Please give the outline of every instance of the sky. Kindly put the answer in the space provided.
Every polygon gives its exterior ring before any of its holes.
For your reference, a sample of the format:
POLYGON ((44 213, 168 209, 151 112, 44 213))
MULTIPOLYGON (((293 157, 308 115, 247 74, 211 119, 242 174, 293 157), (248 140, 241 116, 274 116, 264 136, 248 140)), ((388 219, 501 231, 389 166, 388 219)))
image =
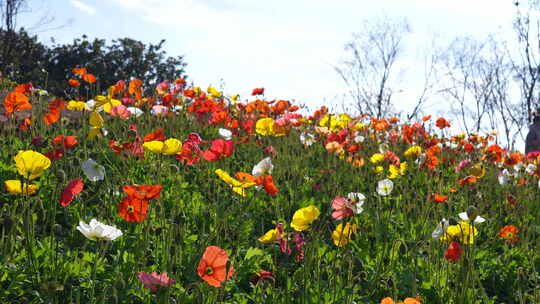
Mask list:
MULTIPOLYGON (((57 43, 68 43, 84 34, 91 38, 111 39, 128 37, 148 43, 157 43, 162 39, 167 39, 164 48, 170 56, 183 55, 187 65, 186 71, 192 82, 204 88, 210 85, 224 88, 226 94, 238 94, 247 99, 253 88, 264 86, 267 98, 285 99, 307 105, 311 109, 325 105, 337 110, 350 103, 344 84, 333 68, 346 56, 344 46, 360 28, 363 20, 379 16, 390 18, 407 18, 413 31, 405 38, 406 52, 399 60, 398 66, 405 71, 413 72, 421 66, 420 54, 430 48, 430 36, 435 33, 447 40, 459 35, 483 37, 489 33, 509 35, 515 9, 511 0, 457 0, 449 1, 427 0, 380 0, 376 1, 346 0, 323 1, 319 0, 276 0, 268 1, 246 0, 28 0, 32 12, 23 14, 18 22, 19 26, 31 27, 44 12, 55 18, 54 22, 34 30, 42 42, 49 43, 52 36, 57 43)), ((414 83, 415 76, 410 76, 410 82, 403 81, 396 108, 405 110, 420 89, 414 83)), ((432 105, 427 109, 435 111, 440 107, 432 105)))

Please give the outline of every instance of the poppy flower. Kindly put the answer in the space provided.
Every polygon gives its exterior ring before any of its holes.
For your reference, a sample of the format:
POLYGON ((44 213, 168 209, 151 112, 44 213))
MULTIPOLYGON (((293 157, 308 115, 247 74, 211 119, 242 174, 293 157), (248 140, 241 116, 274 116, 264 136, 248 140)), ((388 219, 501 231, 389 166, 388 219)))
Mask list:
POLYGON ((332 234, 332 238, 335 245, 339 247, 343 247, 351 241, 351 237, 357 230, 357 225, 355 224, 347 223, 344 227, 343 223, 340 223, 333 232, 332 234))
POLYGON ((167 287, 172 285, 176 283, 176 281, 168 277, 166 272, 159 274, 156 272, 152 272, 151 274, 143 272, 139 272, 137 276, 139 280, 143 283, 144 288, 148 289, 153 292, 157 292, 161 287, 167 287))
POLYGON ((61 115, 62 110, 65 108, 66 104, 64 100, 62 99, 57 99, 48 104, 48 112, 45 114, 43 118, 46 125, 50 125, 53 124, 59 120, 61 115))
POLYGON ((33 184, 30 184, 22 183, 22 185, 20 180, 5 180, 4 183, 6 191, 11 194, 21 194, 25 193, 28 195, 32 195, 36 193, 38 188, 38 186, 33 184))
POLYGON ((87 74, 87 69, 83 67, 75 67, 77 68, 73 68, 72 71, 73 73, 82 77, 83 76, 87 74))
POLYGON ((277 237, 278 233, 277 228, 273 229, 268 230, 263 236, 262 236, 258 239, 261 243, 266 244, 272 243, 276 241, 277 241, 277 237))
POLYGON ((100 165, 92 159, 88 158, 82 165, 82 169, 86 176, 90 181, 95 182, 101 180, 103 180, 105 176, 105 168, 101 165, 100 165))
POLYGON ((443 129, 451 126, 451 124, 445 119, 441 117, 436 120, 436 126, 441 129, 443 129))
POLYGON ((251 94, 252 96, 259 95, 263 95, 264 93, 264 88, 257 88, 253 89, 251 94))
POLYGON ((75 228, 78 230, 87 238, 91 240, 104 240, 111 241, 123 235, 122 231, 113 226, 107 225, 100 222, 94 219, 93 219, 87 224, 84 222, 80 221, 78 226, 75 228))
POLYGON ((309 229, 312 222, 319 217, 320 213, 319 209, 315 205, 311 205, 304 208, 299 209, 294 213, 293 218, 291 223, 291 227, 297 231, 301 231, 309 229))
POLYGON ((441 203, 445 202, 448 198, 448 196, 439 194, 438 193, 434 193, 433 197, 433 201, 437 203, 441 203))
POLYGON ((69 79, 68 82, 69 85, 73 87, 78 87, 80 86, 80 82, 76 79, 69 79))
POLYGON ((460 258, 462 253, 462 251, 461 247, 459 243, 455 241, 452 241, 449 246, 445 252, 444 255, 445 258, 452 263, 453 263, 457 262, 460 258))
POLYGON ((221 179, 225 182, 231 187, 233 191, 243 196, 247 196, 246 189, 247 188, 257 185, 256 184, 258 183, 251 181, 241 181, 234 178, 229 175, 228 173, 221 169, 216 169, 215 172, 218 176, 221 179))
POLYGON ((516 226, 512 225, 506 225, 500 229, 499 234, 498 232, 498 237, 505 240, 509 243, 515 243, 517 239, 517 235, 519 231, 519 230, 516 226))
POLYGON ((123 191, 125 192, 130 196, 140 200, 148 200, 160 197, 160 193, 162 189, 162 185, 126 185, 123 187, 123 191))
POLYGON ((213 140, 210 149, 202 151, 202 156, 208 161, 216 161, 222 158, 228 157, 232 155, 234 148, 234 144, 232 140, 216 139, 218 140, 213 140))
POLYGON ((135 198, 135 197, 128 196, 124 198, 118 206, 118 212, 120 216, 126 221, 131 222, 142 222, 147 215, 148 209, 148 201, 135 198))
POLYGON ((398 302, 396 303, 391 297, 387 297, 383 299, 382 298, 381 304, 421 304, 420 299, 420 297, 413 298, 407 297, 409 298, 405 298, 403 302, 398 302))
POLYGON ((161 141, 166 140, 166 138, 163 134, 164 130, 163 128, 158 128, 160 129, 157 129, 152 133, 145 135, 143 139, 145 141, 143 142, 154 141, 161 141))
POLYGON ((77 178, 79 179, 74 179, 69 182, 63 190, 60 197, 60 202, 61 206, 66 207, 73 201, 74 197, 82 191, 84 187, 83 179, 81 178, 77 178))
POLYGON ((255 275, 250 279, 250 284, 251 282, 254 286, 255 285, 263 279, 268 278, 273 280, 274 282, 275 280, 275 278, 272 272, 262 270, 264 271, 261 271, 255 275))
POLYGON ((393 182, 389 179, 379 180, 377 187, 377 193, 382 196, 388 196, 392 191, 394 186, 393 182))
POLYGON ((228 271, 226 266, 228 261, 228 256, 226 252, 222 249, 216 246, 208 246, 205 250, 197 268, 197 274, 206 282, 210 285, 216 287, 221 287, 222 283, 226 280, 230 279, 234 273, 234 268, 230 265, 228 271))
POLYGON ((342 220, 354 214, 352 207, 353 203, 347 199, 339 196, 336 196, 332 202, 332 209, 334 209, 334 212, 332 214, 332 218, 336 220, 342 220))
POLYGON ((83 80, 88 83, 91 84, 95 83, 96 82, 96 78, 95 75, 91 74, 86 74, 82 76, 83 80))
POLYGON ((18 92, 9 92, 4 99, 3 103, 5 111, 9 114, 17 111, 28 110, 32 109, 32 105, 30 104, 29 99, 25 94, 18 92))
POLYGON ((50 159, 41 153, 30 150, 25 151, 19 151, 17 155, 14 158, 16 165, 19 174, 29 179, 34 179, 42 175, 44 171, 50 167, 51 163, 50 159))

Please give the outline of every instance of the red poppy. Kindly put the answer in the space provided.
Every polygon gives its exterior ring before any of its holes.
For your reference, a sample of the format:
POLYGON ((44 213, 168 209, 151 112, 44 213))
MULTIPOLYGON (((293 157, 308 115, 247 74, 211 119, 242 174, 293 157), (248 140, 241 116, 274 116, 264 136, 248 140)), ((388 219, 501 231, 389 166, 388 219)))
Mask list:
POLYGON ((217 139, 212 142, 210 149, 203 151, 202 156, 208 161, 216 161, 222 158, 226 158, 232 155, 234 148, 234 144, 232 140, 217 139))
POLYGON ((444 256, 447 260, 453 263, 457 262, 460 258, 462 253, 461 245, 457 242, 453 241, 454 242, 451 242, 447 250, 445 251, 444 256))
POLYGON ((126 185, 123 187, 123 191, 127 193, 129 197, 130 196, 140 200, 148 200, 160 197, 160 193, 162 189, 162 185, 126 185))
POLYGON ((66 207, 73 201, 74 197, 82 191, 84 187, 83 179, 81 178, 77 178, 79 179, 74 179, 69 182, 64 189, 61 194, 60 198, 60 202, 61 206, 66 207))
POLYGON ((118 206, 118 212, 120 216, 126 221, 131 222, 142 222, 147 215, 148 207, 148 201, 146 200, 137 199, 131 196, 128 196, 122 200, 122 201, 118 206))
POLYGON ((425 121, 429 120, 431 117, 431 115, 426 116, 422 117, 422 120, 425 121))
POLYGON ((221 287, 222 282, 231 278, 234 273, 234 269, 231 264, 227 272, 226 265, 228 261, 228 256, 226 252, 222 249, 216 246, 208 246, 205 251, 201 259, 197 268, 197 272, 200 277, 210 285, 216 287, 221 287))
POLYGON ((264 94, 264 88, 257 88, 253 89, 253 90, 251 94, 253 96, 257 95, 261 95, 264 94))
POLYGON ((52 141, 53 145, 58 147, 62 147, 65 149, 70 149, 77 145, 79 143, 78 142, 75 136, 69 136, 57 135, 52 141))
POLYGON ((447 127, 450 127, 451 125, 447 120, 441 117, 436 120, 436 126, 441 129, 443 129, 447 127))
POLYGON ((163 134, 164 129, 162 128, 158 128, 160 129, 157 129, 152 133, 145 135, 143 139, 145 141, 143 142, 154 141, 161 141, 166 140, 166 138, 163 134))

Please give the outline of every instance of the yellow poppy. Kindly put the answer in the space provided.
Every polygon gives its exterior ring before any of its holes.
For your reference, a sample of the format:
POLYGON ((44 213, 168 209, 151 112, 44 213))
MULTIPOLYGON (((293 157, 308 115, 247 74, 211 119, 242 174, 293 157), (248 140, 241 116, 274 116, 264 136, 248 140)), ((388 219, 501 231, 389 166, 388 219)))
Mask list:
POLYGON ((6 180, 4 183, 7 192, 11 194, 21 194, 25 191, 27 195, 32 195, 36 193, 38 188, 38 186, 33 184, 29 184, 23 183, 22 185, 20 180, 6 180))
POLYGON ((50 167, 51 163, 50 159, 41 153, 30 150, 25 151, 19 151, 18 153, 14 158, 16 165, 19 174, 29 179, 34 179, 42 175, 45 170, 50 167))
POLYGON ((248 195, 245 189, 256 185, 256 183, 254 182, 243 182, 236 179, 232 177, 226 172, 221 169, 216 169, 215 172, 219 177, 221 179, 225 182, 231 187, 233 191, 243 196, 244 196, 248 195))
POLYGON ((342 223, 340 223, 332 233, 332 237, 333 241, 336 246, 341 247, 347 244, 351 241, 351 237, 357 230, 357 225, 355 224, 347 223, 344 228, 342 223))
POLYGON ((319 209, 315 205, 311 205, 300 209, 295 212, 291 223, 291 227, 297 231, 301 231, 309 229, 312 222, 319 217, 320 213, 319 209))
POLYGON ((262 236, 258 239, 260 242, 266 244, 275 242, 277 240, 277 236, 278 232, 277 229, 272 229, 268 231, 262 236))

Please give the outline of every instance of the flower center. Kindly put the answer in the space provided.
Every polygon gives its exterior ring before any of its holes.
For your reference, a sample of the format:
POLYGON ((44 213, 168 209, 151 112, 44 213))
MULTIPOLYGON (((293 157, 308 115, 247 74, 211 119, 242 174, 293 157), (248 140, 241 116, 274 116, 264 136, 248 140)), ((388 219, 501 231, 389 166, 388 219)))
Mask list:
POLYGON ((131 205, 130 204, 127 208, 127 212, 132 213, 134 212, 134 207, 131 205))
POLYGON ((212 273, 214 272, 212 267, 207 267, 205 270, 205 274, 210 275, 214 274, 212 273))

